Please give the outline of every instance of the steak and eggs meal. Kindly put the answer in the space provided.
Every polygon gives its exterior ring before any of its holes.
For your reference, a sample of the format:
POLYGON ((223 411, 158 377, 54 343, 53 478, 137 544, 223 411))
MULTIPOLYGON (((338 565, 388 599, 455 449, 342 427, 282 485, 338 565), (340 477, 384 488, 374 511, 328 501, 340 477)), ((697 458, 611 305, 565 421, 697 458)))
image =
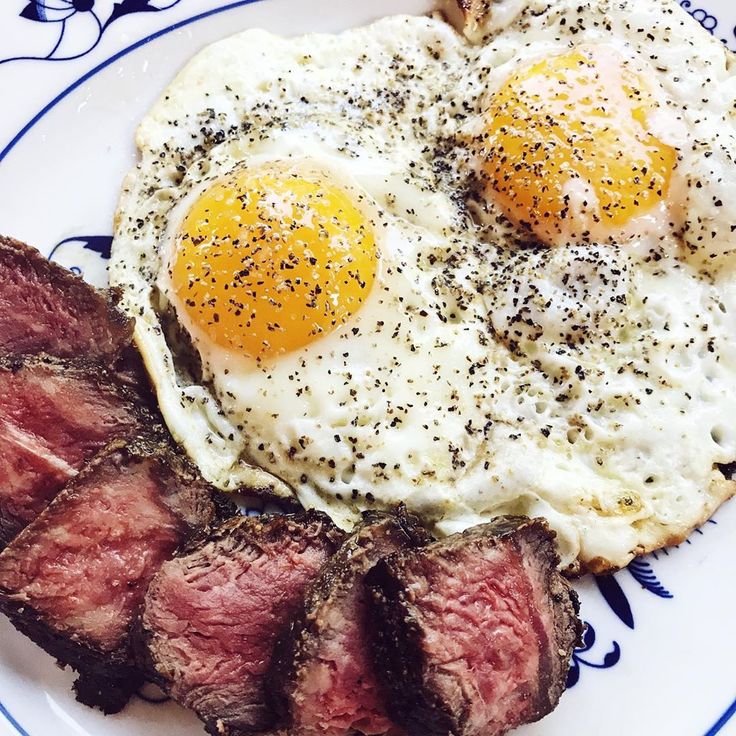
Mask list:
POLYGON ((146 680, 198 715, 212 736, 263 734, 303 736, 494 736, 550 713, 563 693, 570 657, 582 634, 576 594, 562 574, 612 571, 647 551, 680 541, 736 491, 736 324, 735 78, 732 55, 670 0, 500 0, 496 3, 459 1, 428 17, 395 16, 344 33, 285 39, 253 29, 206 47, 181 71, 139 125, 139 162, 124 181, 117 214, 108 292, 98 291, 20 242, 0 236, 0 608, 18 629, 75 672, 78 700, 116 713, 146 680), (241 515, 242 494, 283 506, 280 513, 241 515))

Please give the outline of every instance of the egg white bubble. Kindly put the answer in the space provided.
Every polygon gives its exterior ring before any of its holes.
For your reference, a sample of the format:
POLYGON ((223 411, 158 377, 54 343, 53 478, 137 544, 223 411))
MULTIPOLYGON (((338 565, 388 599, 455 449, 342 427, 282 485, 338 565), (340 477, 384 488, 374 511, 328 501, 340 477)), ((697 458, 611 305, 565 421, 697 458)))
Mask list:
POLYGON ((735 121, 736 80, 729 55, 672 1, 605 2, 504 0, 479 45, 471 44, 440 18, 393 17, 341 34, 284 39, 261 31, 247 31, 206 48, 183 69, 141 123, 137 137, 141 161, 125 180, 117 220, 110 280, 123 288, 123 307, 136 318, 136 335, 168 426, 209 480, 226 489, 246 485, 290 494, 348 526, 363 509, 405 503, 442 535, 505 513, 543 515, 558 534, 563 566, 597 569, 623 565, 634 555, 681 538, 734 491, 718 466, 736 460, 736 278, 731 229, 736 222, 735 121), (213 183, 238 167, 267 168, 278 162, 319 173, 350 197, 373 229, 379 256, 376 283, 350 323, 299 350, 258 362, 217 346, 178 303, 169 272, 179 230, 192 203, 213 183), (581 44, 608 44, 635 69, 657 103, 646 121, 652 133, 679 152, 668 197, 611 241, 547 246, 522 243, 495 203, 472 198, 472 178, 479 165, 467 142, 483 128, 489 98, 520 66, 581 44))

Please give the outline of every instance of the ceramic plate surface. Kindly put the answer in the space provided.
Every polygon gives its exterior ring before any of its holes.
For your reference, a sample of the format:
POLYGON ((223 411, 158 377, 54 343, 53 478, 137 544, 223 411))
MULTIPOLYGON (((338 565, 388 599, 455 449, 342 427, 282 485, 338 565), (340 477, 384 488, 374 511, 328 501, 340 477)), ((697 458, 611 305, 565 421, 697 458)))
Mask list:
MULTIPOLYGON (((432 0, 374 0, 370 2, 313 0, 96 0, 3 0, 0 7, 0 231, 28 242, 97 285, 105 282, 105 259, 109 253, 112 216, 121 179, 134 161, 133 135, 136 124, 183 63, 206 44, 248 27, 262 27, 284 34, 340 30, 395 12, 424 13, 432 0)), ((589 625, 583 646, 575 652, 567 691, 558 709, 540 723, 518 730, 519 736, 708 736, 736 734, 736 501, 731 501, 683 545, 641 558, 616 574, 577 582, 582 599, 582 615, 589 625)), ((77 704, 70 693, 72 674, 56 667, 51 658, 19 634, 4 619, 0 621, 0 734, 18 736, 201 736, 204 732, 195 717, 172 703, 154 704, 137 698, 123 713, 108 717, 77 704)), ((729 0, 684 0, 681 7, 718 39, 736 49, 736 4, 729 0)))

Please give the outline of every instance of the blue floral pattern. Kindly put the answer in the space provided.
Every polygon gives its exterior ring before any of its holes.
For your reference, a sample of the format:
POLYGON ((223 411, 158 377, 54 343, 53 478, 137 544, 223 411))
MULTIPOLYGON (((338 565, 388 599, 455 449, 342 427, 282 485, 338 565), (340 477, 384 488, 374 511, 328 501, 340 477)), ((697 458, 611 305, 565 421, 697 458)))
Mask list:
MULTIPOLYGON (((12 56, 0 59, 0 65, 15 61, 27 60, 66 61, 82 57, 97 47, 108 27, 116 20, 129 14, 159 12, 177 5, 182 0, 117 0, 111 4, 109 0, 29 0, 19 12, 19 17, 32 22, 47 24, 49 28, 49 45, 44 53, 12 56)), ((704 8, 693 6, 693 0, 680 0, 680 6, 714 36, 719 28, 719 19, 704 8)), ((736 37, 736 27, 731 32, 731 43, 736 37)), ((723 43, 729 43, 729 39, 722 38, 723 43)))
POLYGON ((20 10, 19 17, 28 21, 48 25, 49 50, 38 54, 18 55, 0 59, 0 65, 22 60, 68 61, 82 57, 98 46, 105 32, 114 21, 129 14, 160 12, 176 5, 182 0, 118 0, 112 4, 109 0, 31 0, 20 10))
POLYGON ((718 25, 718 19, 703 8, 693 8, 691 0, 681 0, 680 5, 684 9, 706 29, 713 35, 718 25))
POLYGON ((645 589, 657 596, 666 599, 673 598, 673 594, 660 583, 652 568, 651 564, 647 559, 637 558, 632 561, 627 568, 636 581, 645 589))
POLYGON ((110 256, 112 236, 106 235, 80 235, 63 239, 52 248, 49 258, 84 278, 95 286, 104 286, 107 282, 107 267, 110 256))
POLYGON ((720 36, 720 40, 725 44, 729 45, 733 50, 736 37, 736 27, 732 28, 726 35, 731 37, 721 36, 721 31, 718 18, 711 13, 707 9, 698 6, 694 7, 692 0, 680 0, 680 5, 683 9, 703 26, 711 35, 720 36))
POLYGON ((583 637, 583 643, 573 653, 570 668, 567 679, 567 688, 571 688, 575 686, 580 679, 581 666, 584 666, 595 669, 606 669, 612 667, 619 662, 621 655, 621 650, 619 645, 616 641, 612 641, 610 650, 605 653, 600 662, 593 661, 586 656, 582 656, 592 650, 596 642, 596 633, 594 628, 590 623, 585 622, 586 627, 583 637))
POLYGON ((615 574, 607 574, 595 578, 595 582, 601 594, 608 605, 621 622, 631 629, 635 629, 633 613, 629 601, 617 579, 615 574))

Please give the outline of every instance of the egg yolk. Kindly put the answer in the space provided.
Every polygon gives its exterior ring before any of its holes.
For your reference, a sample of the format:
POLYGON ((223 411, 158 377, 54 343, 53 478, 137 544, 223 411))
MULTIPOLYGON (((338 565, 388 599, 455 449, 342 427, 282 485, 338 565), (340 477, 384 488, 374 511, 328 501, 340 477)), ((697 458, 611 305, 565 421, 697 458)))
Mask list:
POLYGON ((217 345, 258 359, 302 348, 351 320, 369 294, 376 272, 378 259, 372 226, 347 192, 333 184, 324 174, 298 172, 286 167, 273 166, 255 171, 240 168, 209 186, 192 205, 181 224, 170 270, 174 291, 191 321, 217 345))
POLYGON ((517 72, 493 95, 487 114, 488 123, 482 138, 483 176, 487 183, 487 196, 494 198, 512 220, 547 244, 609 236, 621 232, 631 220, 647 212, 667 195, 677 151, 648 131, 647 119, 657 106, 639 77, 625 63, 614 49, 604 46, 581 46, 570 52, 541 60, 517 72))

